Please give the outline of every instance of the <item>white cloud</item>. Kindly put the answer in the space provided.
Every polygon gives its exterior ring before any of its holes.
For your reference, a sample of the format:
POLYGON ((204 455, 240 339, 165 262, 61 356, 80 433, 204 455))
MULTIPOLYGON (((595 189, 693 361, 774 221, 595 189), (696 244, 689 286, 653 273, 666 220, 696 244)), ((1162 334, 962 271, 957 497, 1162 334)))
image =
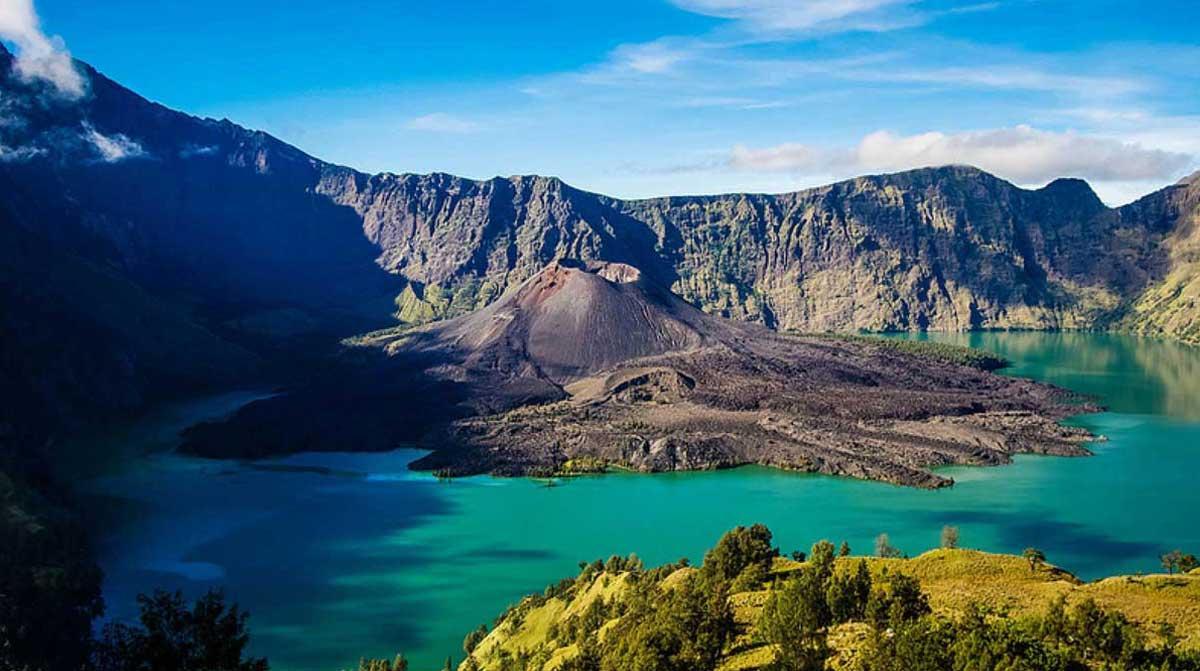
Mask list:
POLYGON ((86 92, 86 81, 75 65, 61 38, 48 36, 42 32, 39 20, 33 5, 33 0, 3 0, 0 4, 0 39, 14 44, 17 49, 15 71, 26 80, 41 79, 54 85, 61 94, 72 99, 82 97, 86 92))
POLYGON ((188 144, 179 151, 179 156, 184 159, 200 156, 208 156, 216 154, 219 150, 219 147, 212 145, 203 145, 188 144))
POLYGON ((842 160, 834 158, 836 153, 799 143, 784 143, 779 145, 762 148, 752 148, 741 145, 735 146, 731 153, 730 164, 736 168, 753 171, 810 173, 825 170, 842 160))
POLYGON ((406 124, 406 129, 418 131, 444 133, 457 133, 461 134, 478 132, 483 129, 479 123, 441 112, 437 112, 415 117, 406 124))
POLYGON ((1150 148, 1112 138, 1084 135, 1073 132, 1050 132, 1022 125, 1015 127, 955 133, 932 132, 905 136, 879 130, 866 136, 855 147, 825 148, 793 143, 761 148, 735 147, 730 154, 729 165, 742 170, 791 172, 799 174, 840 173, 862 171, 889 171, 950 164, 969 164, 1022 184, 1041 183, 1057 177, 1077 177, 1110 182, 1126 182, 1173 179, 1194 163, 1194 157, 1188 154, 1150 148))
POLYGON ((124 160, 143 157, 148 155, 140 144, 123 134, 117 134, 110 136, 102 134, 90 125, 84 124, 84 138, 91 143, 99 155, 102 161, 109 163, 114 163, 124 160))
POLYGON ((631 70, 636 73, 651 74, 666 73, 679 64, 689 59, 692 55, 689 50, 672 46, 663 41, 656 41, 647 43, 622 45, 616 48, 611 55, 610 59, 614 67, 631 70))
POLYGON ((991 67, 986 66, 914 69, 873 73, 862 71, 850 74, 850 78, 863 81, 902 82, 969 86, 983 88, 1069 93, 1087 97, 1109 97, 1139 92, 1145 88, 1145 83, 1129 78, 1064 74, 1046 71, 1035 67, 1021 66, 1003 66, 991 67))
POLYGON ((0 142, 0 162, 16 162, 29 160, 38 156, 45 154, 47 150, 36 147, 8 147, 0 142))
POLYGON ((676 106, 687 109, 722 108, 736 109, 746 111, 775 109, 793 106, 791 102, 780 100, 762 100, 753 98, 726 96, 700 96, 684 99, 676 106))
POLYGON ((887 30, 923 22, 921 16, 907 10, 913 0, 672 0, 673 4, 685 10, 700 14, 734 20, 752 32, 763 33, 791 33, 824 29, 855 30, 887 30))

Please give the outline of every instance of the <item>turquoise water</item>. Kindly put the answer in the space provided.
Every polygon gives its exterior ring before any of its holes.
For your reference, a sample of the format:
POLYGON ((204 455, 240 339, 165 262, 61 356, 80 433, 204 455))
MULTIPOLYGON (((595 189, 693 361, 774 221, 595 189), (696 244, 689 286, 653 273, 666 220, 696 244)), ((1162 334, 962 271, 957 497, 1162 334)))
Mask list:
POLYGON ((193 593, 218 585, 252 612, 253 647, 278 669, 334 671, 352 666, 360 655, 389 656, 403 650, 417 669, 437 669, 448 654, 461 658, 460 641, 468 630, 491 619, 520 596, 576 571, 578 561, 635 552, 651 565, 687 556, 695 560, 727 529, 740 523, 767 522, 785 552, 825 537, 867 551, 877 533, 888 532, 894 545, 913 555, 936 545, 943 524, 959 525, 963 546, 1015 553, 1030 545, 1044 549, 1050 560, 1089 578, 1155 569, 1160 552, 1177 547, 1200 551, 1200 529, 1192 514, 1200 500, 1193 478, 1200 472, 1200 350, 1154 341, 1088 334, 981 333, 936 337, 993 350, 1017 362, 1009 373, 1034 377, 1098 396, 1112 411, 1072 420, 1110 439, 1094 446, 1094 458, 1023 457, 1005 468, 946 468, 959 484, 950 489, 930 492, 846 479, 746 468, 714 473, 647 475, 622 474, 572 479, 550 488, 534 481, 478 477, 443 483, 404 468, 419 453, 403 450, 386 454, 308 454, 251 465, 192 460, 161 451, 180 425, 226 412, 253 395, 232 395, 174 407, 120 435, 128 454, 142 454, 120 470, 94 477, 85 484, 103 518, 102 558, 111 617, 130 617, 135 593, 159 586, 193 593))

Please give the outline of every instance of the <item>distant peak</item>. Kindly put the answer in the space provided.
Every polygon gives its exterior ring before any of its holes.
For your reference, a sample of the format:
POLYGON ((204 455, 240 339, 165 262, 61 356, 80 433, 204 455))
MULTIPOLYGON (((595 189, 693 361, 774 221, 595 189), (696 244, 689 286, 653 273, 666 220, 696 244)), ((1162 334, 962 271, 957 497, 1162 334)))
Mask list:
POLYGON ((997 180, 996 176, 975 166, 964 164, 946 164, 948 165, 931 166, 915 168, 894 172, 861 176, 844 181, 850 183, 862 179, 894 181, 963 180, 997 180))
POLYGON ((1057 196, 1065 196, 1083 199, 1090 201, 1101 202, 1098 196, 1086 180, 1075 178, 1057 178, 1038 191, 1057 196))

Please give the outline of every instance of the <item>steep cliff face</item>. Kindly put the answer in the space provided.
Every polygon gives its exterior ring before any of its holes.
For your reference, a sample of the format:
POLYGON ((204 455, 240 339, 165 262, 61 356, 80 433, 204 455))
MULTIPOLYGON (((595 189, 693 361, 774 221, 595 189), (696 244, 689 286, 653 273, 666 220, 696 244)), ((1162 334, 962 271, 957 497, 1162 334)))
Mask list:
POLYGON ((524 281, 557 259, 603 260, 630 263, 664 278, 674 270, 657 252, 657 237, 644 223, 624 214, 596 195, 575 189, 555 178, 524 176, 477 181, 441 174, 368 176, 341 168, 327 168, 316 190, 339 204, 349 206, 361 217, 363 235, 379 249, 378 265, 409 282, 396 299, 396 317, 404 322, 417 323, 465 313, 489 303, 506 289, 524 281))
POLYGON ((680 273, 675 290, 707 308, 734 317, 756 319, 789 330, 951 330, 987 327, 1087 327, 1118 305, 1122 293, 1146 278, 1138 268, 1151 251, 1140 247, 1147 237, 1145 229, 1134 223, 1132 243, 1120 235, 1122 225, 1083 182, 1062 180, 1038 191, 1026 191, 973 168, 951 167, 856 179, 826 187, 777 196, 740 196, 639 201, 622 205, 639 219, 655 223, 680 273))
POLYGON ((1166 267, 1158 269, 1163 279, 1152 284, 1138 296, 1121 325, 1125 328, 1142 334, 1175 338, 1193 344, 1200 344, 1200 172, 1176 185, 1147 197, 1124 209, 1143 217, 1158 220, 1163 230, 1169 231, 1164 240, 1165 259, 1159 261, 1166 267))
POLYGON ((1105 207, 1084 181, 1063 179, 1035 191, 1025 190, 971 167, 945 167, 863 178, 789 194, 692 197, 621 201, 573 189, 552 178, 518 177, 477 182, 443 175, 366 176, 329 170, 317 190, 360 213, 367 237, 380 248, 380 265, 410 281, 397 301, 397 318, 410 324, 470 312, 559 257, 631 262, 709 312, 792 330, 955 330, 975 328, 1095 328, 1117 319, 1130 300, 1164 274, 1170 253, 1164 240, 1186 208, 1140 205, 1114 210, 1105 207))

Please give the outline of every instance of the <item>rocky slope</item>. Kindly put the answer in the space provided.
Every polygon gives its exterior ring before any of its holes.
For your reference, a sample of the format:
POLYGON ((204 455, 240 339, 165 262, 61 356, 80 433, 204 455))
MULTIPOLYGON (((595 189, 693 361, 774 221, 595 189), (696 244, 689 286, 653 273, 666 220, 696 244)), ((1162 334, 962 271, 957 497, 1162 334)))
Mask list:
POLYGON ((1167 274, 1183 228, 1198 208, 1174 186, 1121 209, 1106 208, 1084 182, 1062 179, 1036 191, 1024 190, 973 168, 947 167, 868 177, 790 194, 690 197, 621 201, 576 190, 552 178, 519 177, 478 182, 444 175, 327 176, 318 189, 361 213, 368 237, 380 247, 380 264, 410 281, 397 300, 397 317, 410 324, 465 313, 486 303, 558 257, 630 262, 708 312, 791 330, 954 330, 976 328, 1105 328, 1126 313, 1130 304, 1167 274))
POLYGON ((1139 295, 1121 323, 1121 327, 1142 334, 1175 338, 1191 344, 1200 344, 1200 172, 1165 191, 1140 201, 1136 206, 1150 210, 1148 216, 1176 222, 1164 240, 1163 247, 1167 250, 1166 267, 1161 280, 1152 284, 1139 295))

